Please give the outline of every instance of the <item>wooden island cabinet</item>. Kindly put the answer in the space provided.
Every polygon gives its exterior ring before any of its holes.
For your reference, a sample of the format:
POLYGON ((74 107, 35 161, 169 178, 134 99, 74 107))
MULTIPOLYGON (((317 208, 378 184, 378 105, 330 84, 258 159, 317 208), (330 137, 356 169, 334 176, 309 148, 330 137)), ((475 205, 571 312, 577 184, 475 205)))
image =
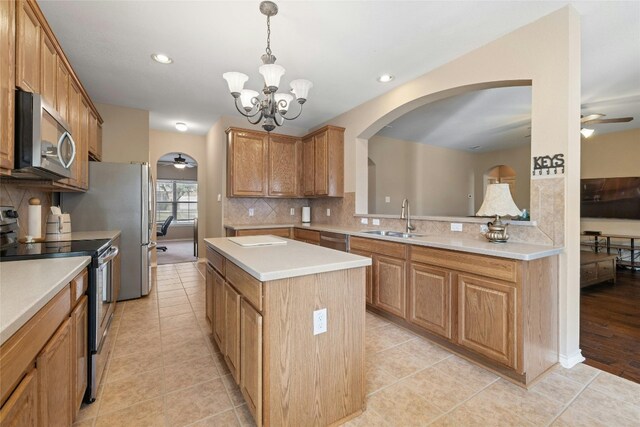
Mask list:
POLYGON ((224 238, 206 239, 208 267, 213 273, 207 275, 206 288, 214 300, 206 307, 213 337, 258 426, 336 425, 360 414, 365 404, 364 322, 365 314, 365 268, 371 262, 365 258, 291 240, 285 245, 245 248, 224 238), (315 330, 314 312, 326 308, 326 326, 324 332, 315 330))

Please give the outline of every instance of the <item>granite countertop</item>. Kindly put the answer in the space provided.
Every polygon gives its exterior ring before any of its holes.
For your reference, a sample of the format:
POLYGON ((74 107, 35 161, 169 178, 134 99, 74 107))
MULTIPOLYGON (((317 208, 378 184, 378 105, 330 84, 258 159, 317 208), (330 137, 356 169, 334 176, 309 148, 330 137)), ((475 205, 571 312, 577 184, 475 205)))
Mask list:
POLYGON ((101 240, 105 239, 112 240, 120 236, 121 232, 120 230, 111 230, 107 231, 79 231, 73 232, 63 240, 67 241, 90 240, 101 240))
POLYGON ((0 263, 0 346, 10 337, 43 307, 66 285, 90 263, 92 257, 86 256, 78 257, 54 258, 4 262, 0 263))
POLYGON ((208 238, 204 240, 206 244, 214 248, 252 276, 261 281, 268 281, 319 273, 362 267, 371 265, 371 259, 369 258, 282 238, 288 243, 282 245, 243 247, 225 238, 208 238))
POLYGON ((225 224, 225 227, 234 230, 270 228, 281 228, 292 227, 346 234, 353 236, 431 247, 499 257, 504 258, 528 261, 555 255, 562 253, 564 247, 536 245, 518 242, 492 243, 488 241, 461 237, 430 235, 412 238, 402 238, 369 234, 363 231, 371 231, 360 229, 322 224, 312 225, 314 224, 291 223, 289 224, 261 224, 239 225, 225 224))

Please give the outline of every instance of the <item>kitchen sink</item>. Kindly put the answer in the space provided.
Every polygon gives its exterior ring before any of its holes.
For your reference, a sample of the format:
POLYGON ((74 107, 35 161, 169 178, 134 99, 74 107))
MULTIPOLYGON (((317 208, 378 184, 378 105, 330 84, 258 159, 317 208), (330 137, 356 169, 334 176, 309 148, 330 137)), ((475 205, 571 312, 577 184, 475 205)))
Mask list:
POLYGON ((405 233, 396 231, 380 230, 368 230, 362 232, 366 234, 371 234, 375 235, 392 237, 403 238, 409 238, 420 237, 424 236, 420 234, 409 233, 405 233))

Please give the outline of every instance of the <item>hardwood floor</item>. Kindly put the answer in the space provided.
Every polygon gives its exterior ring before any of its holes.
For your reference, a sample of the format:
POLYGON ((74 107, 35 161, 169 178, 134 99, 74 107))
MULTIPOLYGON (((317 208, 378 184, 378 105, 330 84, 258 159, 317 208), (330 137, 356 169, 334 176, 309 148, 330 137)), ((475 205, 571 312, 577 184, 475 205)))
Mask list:
POLYGON ((607 283, 589 287, 582 290, 581 295, 581 330, 580 334, 582 354, 586 359, 585 363, 592 366, 633 381, 640 383, 640 271, 622 270, 618 269, 617 274, 617 283, 614 285, 607 283))

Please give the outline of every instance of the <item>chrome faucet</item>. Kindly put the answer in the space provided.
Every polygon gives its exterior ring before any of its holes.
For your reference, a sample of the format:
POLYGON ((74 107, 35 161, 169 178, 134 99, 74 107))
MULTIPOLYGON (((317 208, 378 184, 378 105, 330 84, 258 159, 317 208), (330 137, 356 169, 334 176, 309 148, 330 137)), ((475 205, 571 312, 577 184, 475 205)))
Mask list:
POLYGON ((415 230, 415 226, 411 225, 410 214, 410 205, 409 201, 406 197, 402 203, 401 214, 400 219, 405 219, 406 221, 406 231, 404 232, 408 233, 411 231, 415 230))

